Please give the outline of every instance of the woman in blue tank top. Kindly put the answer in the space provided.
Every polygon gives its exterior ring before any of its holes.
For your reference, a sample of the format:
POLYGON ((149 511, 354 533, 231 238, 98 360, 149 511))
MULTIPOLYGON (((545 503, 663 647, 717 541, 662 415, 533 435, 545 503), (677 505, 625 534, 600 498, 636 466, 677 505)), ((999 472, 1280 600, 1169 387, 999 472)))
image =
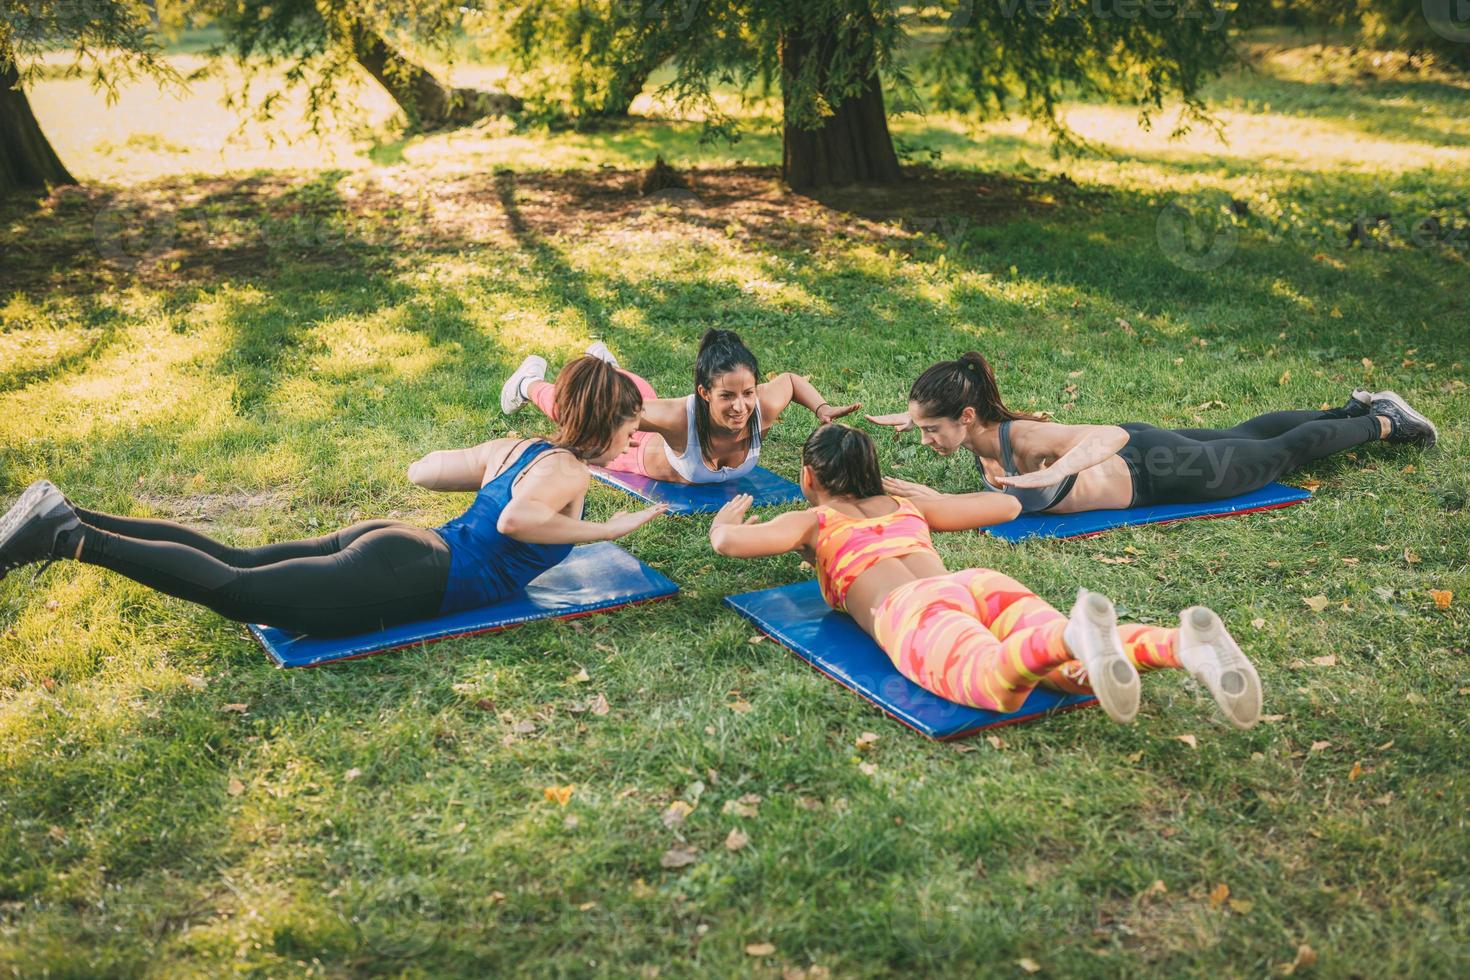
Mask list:
MULTIPOLYGON (((630 372, 622 372, 637 385, 644 398, 644 415, 633 447, 607 464, 607 468, 670 482, 691 484, 718 483, 737 479, 757 467, 763 438, 789 404, 798 404, 810 410, 822 424, 856 411, 861 405, 831 406, 804 376, 784 372, 762 383, 756 357, 733 331, 710 329, 703 336, 695 364, 695 392, 683 398, 658 398, 650 383, 630 372)), ((528 400, 554 419, 559 418, 553 399, 553 386, 545 380, 546 359, 531 354, 503 386, 501 397, 502 410, 511 414, 528 400)), ((604 343, 591 344, 587 352, 622 370, 604 343)))
POLYGON ((46 480, 34 483, 0 521, 0 575, 31 562, 71 559, 105 567, 169 595, 201 604, 228 618, 322 636, 354 634, 493 602, 514 592, 566 557, 574 544, 622 537, 663 512, 662 505, 592 523, 580 519, 592 464, 602 464, 626 450, 639 424, 643 399, 632 382, 604 362, 589 356, 571 364, 557 381, 560 428, 552 440, 496 439, 468 449, 433 452, 409 466, 410 481, 432 490, 477 492, 463 515, 434 530, 389 520, 364 521, 320 538, 237 549, 173 522, 106 515, 76 507, 46 480))

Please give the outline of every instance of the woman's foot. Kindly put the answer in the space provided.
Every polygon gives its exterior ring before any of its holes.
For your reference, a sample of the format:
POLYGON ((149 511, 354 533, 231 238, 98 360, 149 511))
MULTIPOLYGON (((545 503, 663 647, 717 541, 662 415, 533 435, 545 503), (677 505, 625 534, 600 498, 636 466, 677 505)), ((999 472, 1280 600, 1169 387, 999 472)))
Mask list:
POLYGON ((525 358, 517 369, 507 380, 503 386, 500 396, 501 407, 504 414, 511 414, 517 411, 525 402, 528 396, 526 387, 531 381, 544 380, 547 368, 547 361, 538 355, 530 355, 525 358))
POLYGON ((67 532, 80 526, 80 521, 66 499, 50 481, 40 480, 30 485, 4 516, 0 518, 0 581, 12 570, 34 562, 64 557, 57 553, 58 539, 67 532))
POLYGON ((1403 397, 1390 390, 1372 393, 1372 415, 1389 419, 1390 429, 1385 441, 1400 443, 1413 443, 1421 445, 1426 449, 1434 446, 1437 440, 1437 429, 1430 420, 1412 408, 1403 397))
POLYGON ((1140 682, 1136 668, 1126 655, 1118 636, 1116 613, 1111 601, 1099 594, 1079 588, 1077 600, 1072 609, 1064 633, 1064 641, 1068 649, 1087 670, 1088 682, 1106 713, 1117 722, 1130 723, 1136 715, 1139 704, 1140 682))
POLYGON ((594 357, 607 363, 616 369, 621 369, 620 363, 603 342, 599 340, 593 343, 587 347, 585 353, 590 356, 594 357))
POLYGON ((1262 686, 1255 668, 1238 647, 1217 614, 1204 606, 1194 606, 1180 613, 1180 630, 1176 652, 1180 665, 1209 690, 1227 719, 1237 728, 1248 729, 1258 721, 1262 704, 1262 686))

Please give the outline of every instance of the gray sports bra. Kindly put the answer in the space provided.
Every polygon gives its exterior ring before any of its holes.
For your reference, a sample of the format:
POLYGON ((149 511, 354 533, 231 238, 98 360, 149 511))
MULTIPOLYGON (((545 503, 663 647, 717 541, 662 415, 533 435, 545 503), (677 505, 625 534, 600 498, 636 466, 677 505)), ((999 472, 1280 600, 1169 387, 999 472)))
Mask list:
MULTIPOLYGON (((1003 488, 991 484, 985 474, 981 460, 977 455, 974 465, 987 489, 1011 495, 1020 501, 1023 513, 1041 513, 1051 509, 1068 495, 1076 481, 1076 475, 1071 475, 1054 486, 1031 489, 1003 488)), ((1011 476, 1020 475, 1015 466, 1010 437, 1011 420, 1000 423, 998 436, 1001 450, 1001 463, 1006 474, 1011 476)))

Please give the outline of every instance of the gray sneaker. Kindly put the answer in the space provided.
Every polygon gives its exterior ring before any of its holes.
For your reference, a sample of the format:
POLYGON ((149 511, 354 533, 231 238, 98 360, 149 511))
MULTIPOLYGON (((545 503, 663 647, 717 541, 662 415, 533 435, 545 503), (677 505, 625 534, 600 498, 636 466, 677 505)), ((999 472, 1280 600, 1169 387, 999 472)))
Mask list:
POLYGON ((517 369, 503 385, 500 397, 500 402, 503 413, 508 415, 517 411, 526 402, 526 396, 523 390, 525 384, 534 380, 544 380, 547 367, 546 359, 536 355, 528 355, 517 369))
POLYGON ((1412 408, 1403 397, 1390 390, 1373 392, 1371 399, 1371 415, 1389 418, 1391 426, 1386 442, 1418 444, 1427 449, 1433 447, 1437 441, 1437 429, 1430 420, 1412 408))
POLYGON ((39 561, 49 561, 63 556, 56 554, 57 539, 64 533, 79 526, 80 520, 59 490, 47 480, 40 480, 29 486, 4 516, 0 518, 0 581, 13 569, 39 561))
POLYGON ((1371 410, 1372 394, 1364 389, 1356 389, 1352 391, 1349 399, 1342 409, 1353 417, 1363 417, 1369 415, 1371 410))

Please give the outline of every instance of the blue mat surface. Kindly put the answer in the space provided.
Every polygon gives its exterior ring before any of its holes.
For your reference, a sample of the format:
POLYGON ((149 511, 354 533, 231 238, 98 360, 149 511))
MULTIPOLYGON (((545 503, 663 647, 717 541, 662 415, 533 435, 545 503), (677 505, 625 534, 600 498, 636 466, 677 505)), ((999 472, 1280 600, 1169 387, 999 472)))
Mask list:
POLYGON ((717 511, 736 495, 746 492, 754 497, 754 506, 771 506, 804 501, 799 486, 759 466, 744 477, 727 482, 707 484, 686 484, 661 481, 630 473, 593 467, 592 472, 596 478, 649 504, 667 503, 671 514, 691 514, 717 511))
POLYGON ((353 636, 320 638, 253 624, 248 629, 279 667, 289 668, 315 666, 441 640, 496 631, 532 621, 551 618, 569 618, 673 596, 679 589, 674 582, 609 541, 576 547, 566 560, 539 576, 521 593, 492 605, 353 636))
POLYGON ((1065 695, 1037 688, 1018 711, 1008 714, 963 706, 934 695, 902 676, 879 646, 846 614, 833 611, 822 599, 818 583, 814 580, 725 598, 725 603, 755 624, 762 631, 836 681, 859 694, 897 720, 923 734, 940 741, 960 738, 980 730, 1030 720, 1057 711, 1096 703, 1091 696, 1065 695))
POLYGON ((1062 515, 1044 514, 1024 515, 1011 521, 984 529, 990 535, 1013 542, 1033 537, 1072 538, 1091 536, 1117 528, 1204 518, 1221 517, 1285 507, 1310 499, 1310 492, 1277 483, 1273 483, 1254 492, 1225 500, 1198 504, 1177 504, 1117 510, 1101 510, 1062 515))

